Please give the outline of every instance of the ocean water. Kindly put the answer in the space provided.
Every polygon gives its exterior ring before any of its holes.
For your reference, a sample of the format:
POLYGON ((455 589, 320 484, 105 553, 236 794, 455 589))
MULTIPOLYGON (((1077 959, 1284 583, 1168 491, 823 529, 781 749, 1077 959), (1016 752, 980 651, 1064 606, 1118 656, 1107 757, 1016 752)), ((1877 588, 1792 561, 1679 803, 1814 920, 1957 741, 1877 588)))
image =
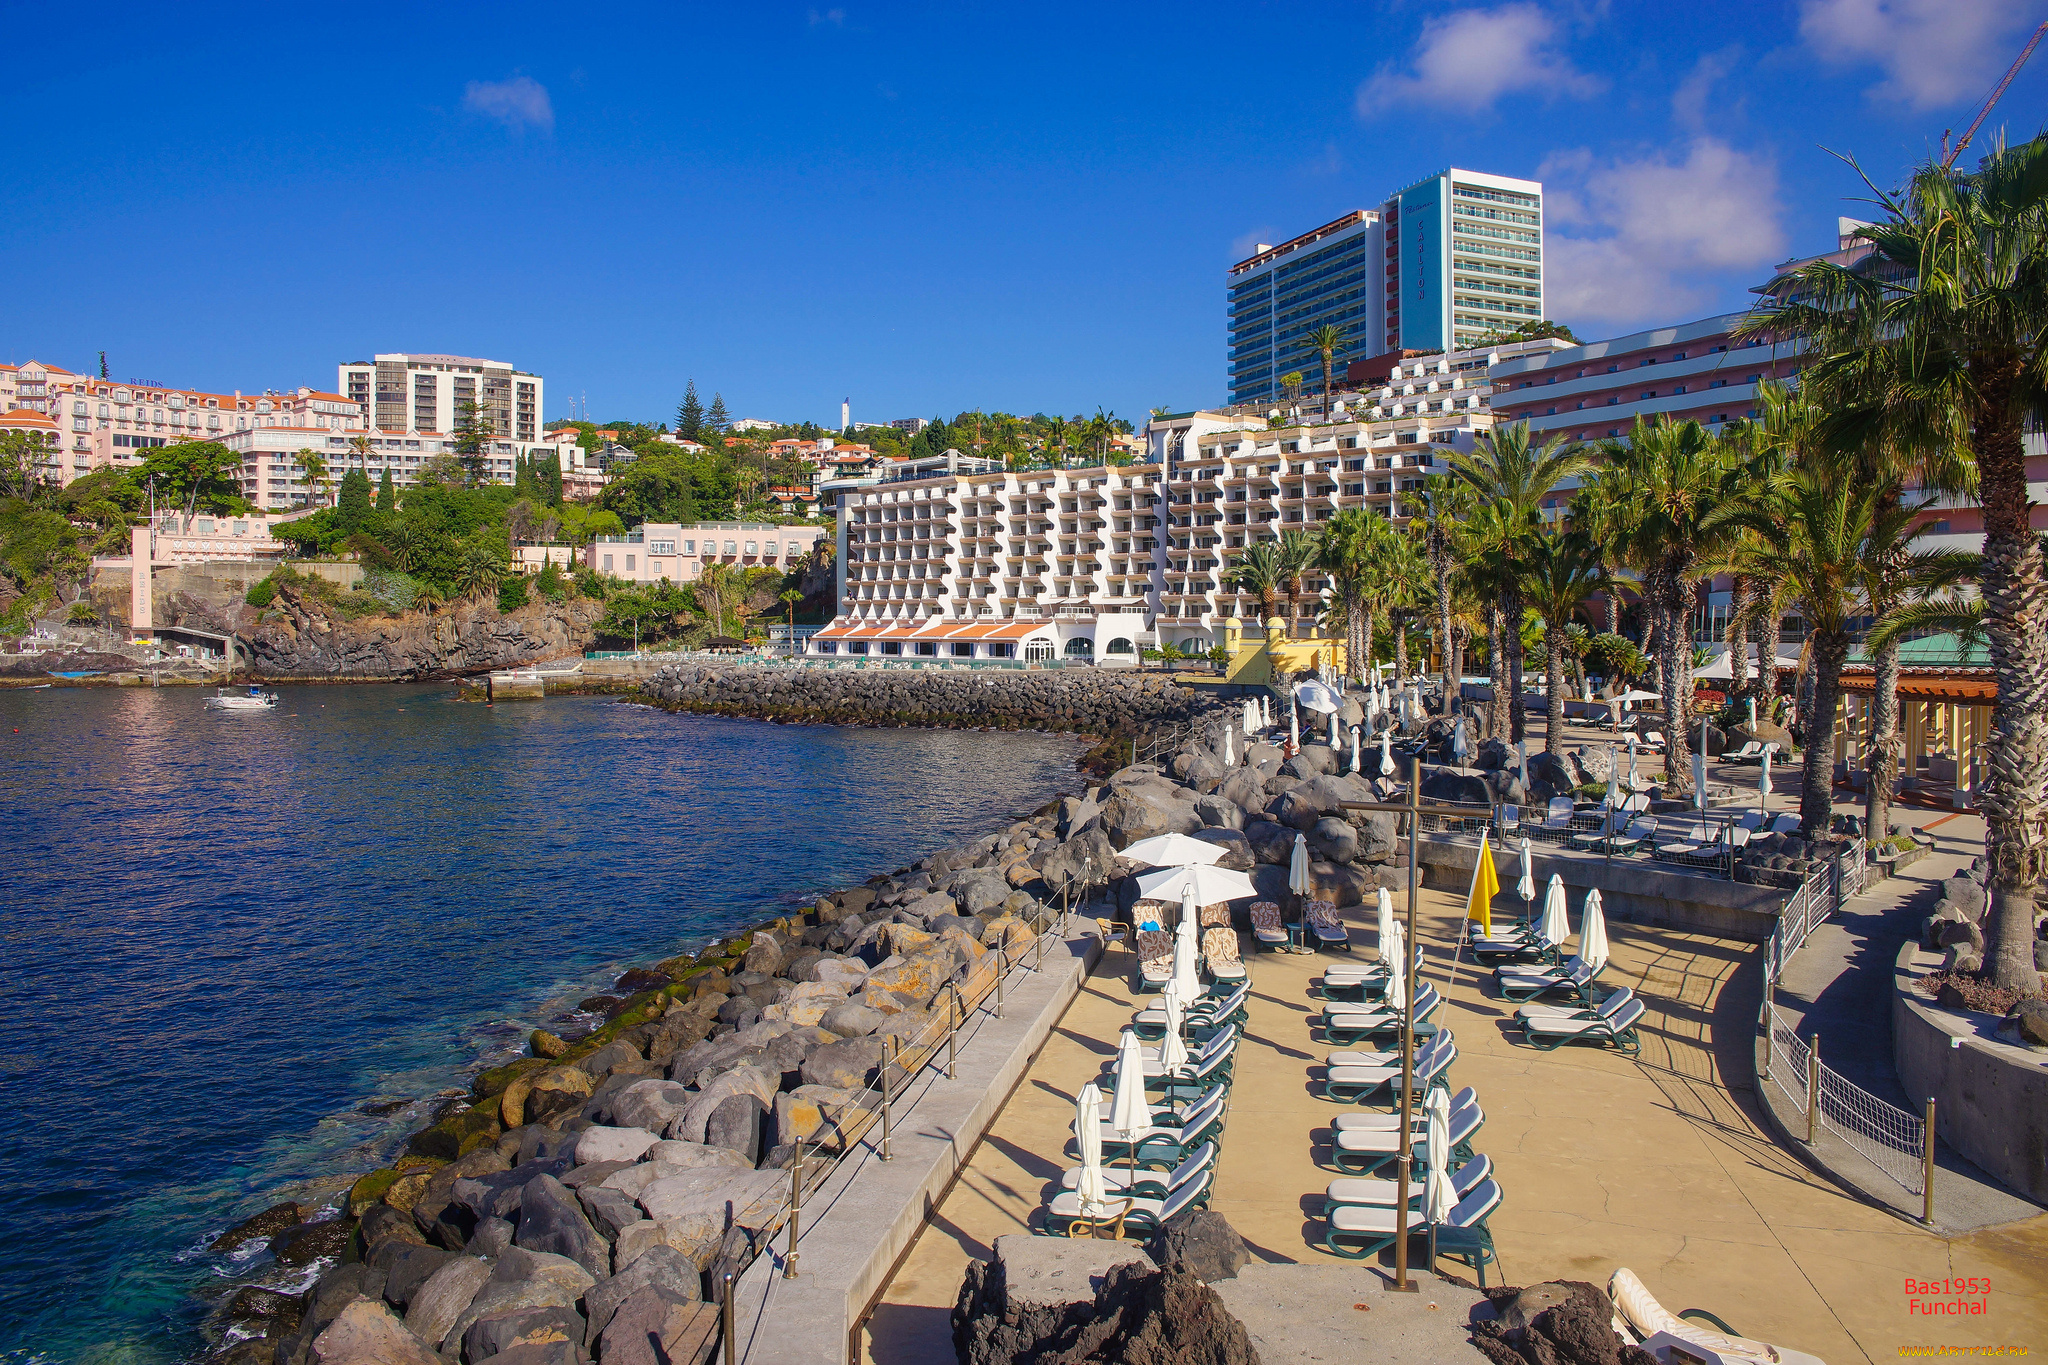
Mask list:
POLYGON ((608 985, 622 967, 667 956, 1001 822, 1077 785, 1078 742, 1046 735, 788 727, 677 714, 595 697, 482 707, 438 686, 287 687, 275 713, 208 713, 197 689, 0 691, 0 922, 9 1008, 0 1041, 0 1362, 175 1362, 198 1354, 207 1302, 229 1288, 278 1274, 260 1255, 240 1263, 204 1250, 221 1229, 282 1198, 321 1203, 350 1175, 379 1166, 440 1090, 464 1084, 477 1059, 515 1053, 529 1029, 608 985))

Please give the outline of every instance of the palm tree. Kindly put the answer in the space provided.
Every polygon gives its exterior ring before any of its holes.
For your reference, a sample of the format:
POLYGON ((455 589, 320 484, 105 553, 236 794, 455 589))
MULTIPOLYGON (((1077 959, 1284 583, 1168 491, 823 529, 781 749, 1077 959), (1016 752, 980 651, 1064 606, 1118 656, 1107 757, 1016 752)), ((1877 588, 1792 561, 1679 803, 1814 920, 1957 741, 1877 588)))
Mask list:
POLYGON ((1568 649, 1567 630, 1581 607, 1597 593, 1610 587, 1610 579, 1602 564, 1599 547, 1583 530, 1554 528, 1538 533, 1530 544, 1523 580, 1524 596, 1543 624, 1547 675, 1546 751, 1558 754, 1563 740, 1566 692, 1563 663, 1568 649))
POLYGON ((1913 526, 1922 507, 1899 502, 1896 490, 1857 480, 1857 462, 1834 450, 1811 451, 1782 481, 1781 503, 1753 501, 1734 516, 1769 546, 1761 564, 1784 583, 1806 622, 1815 675, 1813 707, 1805 718, 1806 744, 1801 797, 1802 834, 1811 839, 1826 838, 1832 818, 1832 732, 1841 695, 1840 679, 1856 619, 1877 603, 1952 581, 1969 564, 1965 557, 1913 551, 1912 544, 1925 530, 1913 526))
POLYGON ((1289 411, 1283 415, 1284 420, 1292 421, 1293 416, 1292 409, 1298 406, 1299 394, 1305 378, 1299 371, 1290 371, 1280 376, 1280 383, 1288 402, 1289 411))
POLYGON ((499 583, 505 573, 505 562, 492 547, 473 543, 464 550, 457 576, 457 588, 465 595, 473 594, 480 598, 499 583))
POLYGON ((1397 690, 1405 685, 1408 674, 1408 636, 1411 621, 1431 608, 1434 598, 1434 589, 1423 555, 1423 540, 1412 527, 1409 532, 1397 536, 1390 546, 1384 571, 1392 592, 1387 611, 1394 638, 1394 680, 1397 690))
POLYGON ((1384 594, 1379 572, 1386 556, 1385 543, 1396 538, 1389 522, 1363 508, 1342 509, 1323 525, 1317 537, 1316 566, 1331 576, 1335 601, 1343 607, 1346 653, 1352 675, 1361 676, 1371 656, 1374 612, 1384 594))
POLYGON ((1658 650, 1668 725, 1667 789, 1674 797, 1691 795, 1691 625, 1698 586, 1706 572, 1722 559, 1740 524, 1736 515, 1751 490, 1748 473, 1725 442, 1717 441, 1696 421, 1675 422, 1661 414, 1653 421, 1638 417, 1627 439, 1600 443, 1607 462, 1594 477, 1615 486, 1610 494, 1628 507, 1623 539, 1645 569, 1644 596, 1659 618, 1658 650))
POLYGON ((1306 343, 1320 354, 1323 379, 1322 403, 1324 422, 1329 420, 1332 397, 1331 388, 1332 367, 1334 354, 1348 343, 1347 329, 1333 323, 1324 323, 1309 330, 1304 339, 1306 343))
POLYGON ((2036 903, 2048 853, 2048 821, 2043 820, 2043 776, 2048 773, 2048 644, 2038 612, 2047 584, 2041 547, 2030 523, 2024 430, 2048 410, 2048 137, 1994 152, 1974 174, 1930 162, 1919 168, 1904 191, 1876 196, 1889 220, 1857 230, 1875 252, 1855 267, 1815 263, 1792 274, 1787 292, 1766 302, 1747 328, 1756 335, 1804 341, 1819 357, 1806 373, 1824 389, 1862 393, 1870 415, 1916 447, 1967 449, 1979 483, 1984 532, 1981 590, 1985 602, 1984 629, 1997 686, 1987 775, 1979 790, 1995 895, 1986 962, 1993 984, 2032 997, 2043 991, 2032 957, 2036 903))
POLYGON ((294 458, 304 473, 309 490, 319 498, 321 507, 326 505, 325 486, 328 473, 328 462, 324 456, 308 448, 302 448, 296 453, 294 458))
POLYGON ((1049 448, 1055 452, 1054 463, 1056 467, 1064 467, 1066 445, 1072 430, 1071 425, 1061 415, 1055 414, 1046 419, 1044 426, 1046 443, 1049 448))
POLYGON ((802 594, 792 589, 787 589, 779 594, 779 599, 787 606, 790 652, 793 656, 798 653, 796 638, 794 632, 794 608, 802 599, 802 594))
POLYGON ((1277 598, 1286 580, 1285 567, 1281 558, 1279 542, 1269 539, 1259 539, 1248 544, 1242 556, 1223 575, 1223 585, 1236 591, 1254 594, 1258 599, 1262 634, 1267 628, 1266 623, 1278 615, 1277 598))
POLYGON ((1287 638, 1293 638, 1296 633, 1296 623, 1300 616, 1299 605, 1303 590, 1303 577, 1317 563, 1317 541, 1305 531, 1289 529, 1281 534, 1278 541, 1278 552, 1283 570, 1283 588, 1288 600, 1287 638))
POLYGON ((1428 514, 1423 552, 1435 585, 1437 623, 1445 714, 1451 714, 1457 702, 1459 689, 1458 669, 1454 667, 1452 624, 1452 544, 1454 528, 1465 501, 1464 485, 1445 476, 1431 475, 1425 479, 1422 495, 1428 514))
MULTIPOLYGON (((1508 626, 1502 633, 1509 741, 1520 742, 1525 734, 1525 717, 1521 706, 1523 658, 1519 632, 1523 616, 1522 585, 1524 561, 1542 520, 1542 500, 1564 481, 1581 473, 1591 463, 1583 448, 1559 436, 1533 449, 1526 421, 1502 425, 1478 437, 1472 452, 1451 455, 1451 474, 1469 485, 1482 506, 1491 505, 1494 514, 1486 523, 1494 533, 1484 545, 1498 561, 1499 609, 1508 626)), ((1496 710, 1501 701, 1496 687, 1496 710)))

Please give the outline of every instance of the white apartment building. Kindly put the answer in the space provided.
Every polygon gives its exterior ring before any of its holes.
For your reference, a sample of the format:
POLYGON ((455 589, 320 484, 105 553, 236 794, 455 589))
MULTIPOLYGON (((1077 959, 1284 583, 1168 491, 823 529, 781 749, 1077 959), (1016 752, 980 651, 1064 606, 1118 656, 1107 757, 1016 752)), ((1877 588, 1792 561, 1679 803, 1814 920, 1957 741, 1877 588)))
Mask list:
POLYGON ((622 537, 597 536, 587 552, 589 566, 601 573, 635 583, 652 583, 664 580, 681 583, 696 581, 709 564, 722 563, 738 568, 770 567, 786 572, 803 557, 813 552, 825 533, 824 527, 750 522, 715 522, 690 524, 643 523, 622 537))
MULTIPOLYGON (((1159 551, 1155 614, 1160 640, 1192 653, 1222 644, 1224 620, 1237 619, 1256 631, 1257 599, 1223 587, 1224 578, 1248 544, 1289 531, 1313 532, 1343 508, 1364 507, 1403 525, 1420 510, 1413 497, 1426 477, 1442 469, 1449 451, 1471 450, 1475 437, 1494 425, 1489 367, 1506 358, 1545 353, 1568 343, 1545 340, 1395 360, 1371 387, 1336 398, 1327 424, 1274 426, 1264 412, 1233 409, 1163 416, 1147 426, 1148 458, 1164 471, 1164 541, 1159 551)), ((1320 615, 1325 581, 1310 578, 1294 629, 1320 615)))
POLYGON ((516 370, 508 363, 459 355, 377 354, 372 361, 340 364, 337 387, 348 399, 361 405, 381 431, 448 436, 461 431, 468 404, 476 404, 489 421, 491 434, 515 441, 535 442, 542 438, 544 382, 540 376, 516 370))
POLYGON ((1157 514, 1163 472, 1153 464, 1007 472, 985 461, 982 468, 890 471, 872 485, 846 491, 840 508, 842 596, 838 616, 806 646, 810 655, 1042 661, 1060 658, 1133 665, 1156 638, 1151 625, 1151 592, 1158 565, 1157 514))

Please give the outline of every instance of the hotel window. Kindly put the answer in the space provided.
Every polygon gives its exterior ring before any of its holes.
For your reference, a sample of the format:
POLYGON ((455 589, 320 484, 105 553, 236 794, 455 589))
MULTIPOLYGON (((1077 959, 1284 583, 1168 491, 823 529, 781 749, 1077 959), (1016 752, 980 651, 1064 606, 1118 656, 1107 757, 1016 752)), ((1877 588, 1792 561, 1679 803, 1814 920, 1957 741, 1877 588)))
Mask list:
POLYGON ((757 552, 757 542, 750 540, 745 543, 745 553, 749 555, 755 555, 757 552))
POLYGON ((636 556, 632 554, 628 554, 625 558, 627 571, 634 571, 636 566, 636 556))
POLYGON ((613 570, 613 556, 609 554, 604 554, 603 559, 602 568, 608 572, 613 570))
POLYGON ((729 540, 724 542, 724 554, 729 555, 734 555, 737 553, 736 542, 729 540))
POLYGON ((684 553, 689 554, 696 554, 695 540, 686 540, 684 543, 684 553))
POLYGON ((880 647, 881 651, 884 655, 901 656, 901 641, 883 641, 880 647))
POLYGON ((801 554, 802 550, 800 542, 792 541, 787 543, 787 553, 792 556, 801 554))

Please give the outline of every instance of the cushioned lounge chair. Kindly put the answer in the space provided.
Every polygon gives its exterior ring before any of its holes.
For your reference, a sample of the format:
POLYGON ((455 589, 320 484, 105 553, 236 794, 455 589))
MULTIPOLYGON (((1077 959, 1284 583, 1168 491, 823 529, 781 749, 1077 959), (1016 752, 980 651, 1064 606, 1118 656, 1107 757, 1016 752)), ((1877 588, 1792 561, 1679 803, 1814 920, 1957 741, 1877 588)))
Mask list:
MULTIPOLYGON (((1375 1066, 1340 1066, 1327 1068, 1324 1086, 1324 1097, 1339 1103, 1364 1103, 1379 1096, 1383 1090, 1397 1101, 1403 1068, 1397 1062, 1375 1066)), ((1412 1067, 1411 1077, 1414 1093, 1419 1095, 1436 1085, 1448 1086, 1448 1070, 1458 1054, 1450 1033, 1441 1033, 1419 1052, 1412 1067)))
POLYGON ((1641 1051, 1636 1026, 1646 1011, 1640 1000, 1632 1000, 1610 1015, 1585 1018, 1562 1016, 1540 1016, 1523 1020, 1526 1041, 1540 1050, 1554 1050, 1565 1042, 1584 1041, 1611 1043, 1621 1052, 1632 1055, 1641 1051))
POLYGON ((1292 942, 1285 927, 1280 906, 1272 902, 1259 901, 1252 904, 1250 914, 1255 941, 1270 951, 1276 951, 1292 942))
POLYGON ((1575 956, 1561 968, 1541 971, 1504 967, 1495 970, 1496 985, 1502 998, 1519 1002, 1554 993, 1569 992, 1583 999, 1589 998, 1591 985, 1600 970, 1589 966, 1580 958, 1575 956))
MULTIPOLYGON (((1392 1128, 1353 1126, 1346 1120, 1382 1118, 1387 1116, 1343 1114, 1333 1125, 1332 1159, 1337 1169, 1349 1173, 1372 1174, 1398 1157, 1401 1147, 1398 1123, 1392 1128)), ((1470 1139, 1484 1124, 1484 1112, 1476 1099, 1465 1105, 1453 1105, 1450 1135, 1453 1158, 1470 1157, 1470 1139)), ((1420 1159, 1427 1128, 1418 1111, 1411 1129, 1411 1151, 1420 1159)))
MULTIPOLYGON (((1368 1177, 1340 1177, 1329 1182, 1325 1197, 1326 1209, 1339 1205, 1357 1205, 1393 1208, 1399 1197, 1398 1180, 1368 1177)), ((1453 1188, 1457 1198, 1462 1199, 1493 1173, 1490 1158, 1481 1153, 1452 1169, 1453 1188)), ((1420 1203, 1424 1181, 1412 1177, 1408 1184, 1411 1208, 1420 1203)))
MULTIPOLYGON (((1105 1167, 1103 1174, 1105 1186, 1113 1192, 1162 1199, 1205 1170, 1213 1170, 1219 1151, 1217 1144, 1213 1141, 1202 1144, 1168 1172, 1140 1171, 1105 1167)), ((1063 1172, 1061 1184, 1064 1190, 1078 1189, 1082 1168, 1074 1165, 1063 1172)))
MULTIPOLYGON (((1485 1222, 1502 1200, 1499 1184, 1489 1177, 1458 1203, 1445 1221, 1434 1229, 1438 1254, 1476 1253, 1475 1268, 1483 1288, 1486 1261, 1496 1260, 1485 1222), (1469 1235, 1455 1242, 1445 1234, 1460 1230, 1469 1235)), ((1396 1209, 1349 1204, 1329 1208, 1323 1242, 1326 1249, 1347 1259, 1368 1259, 1396 1239, 1396 1209)), ((1431 1227, 1410 1215, 1402 1221, 1410 1233, 1430 1233, 1431 1227)))
POLYGON ((1343 922, 1334 902, 1323 900, 1309 900, 1304 909, 1304 925, 1318 947, 1341 947, 1347 952, 1351 951, 1349 932, 1343 922))
POLYGON ((1136 935, 1137 971, 1134 988, 1142 992, 1155 992, 1164 988, 1172 974, 1174 947, 1172 933, 1156 930, 1138 930, 1136 935))
POLYGON ((1521 1020, 1551 1016, 1592 1018, 1610 1016, 1636 997, 1631 987, 1620 987, 1596 1005, 1586 1005, 1573 1002, 1536 1002, 1519 1006, 1516 1017, 1521 1020))
POLYGON ((1248 972, 1242 960, 1236 931, 1227 926, 1205 928, 1202 932, 1201 947, 1203 961, 1213 982, 1219 984, 1234 984, 1248 979, 1248 972))
POLYGON ((1632 1340, 1661 1360, 1680 1358, 1666 1353, 1670 1346, 1684 1347, 1691 1359, 1715 1358, 1729 1365, 1824 1365, 1818 1358, 1795 1350, 1744 1338, 1705 1310, 1688 1309, 1682 1315, 1668 1312, 1628 1268, 1616 1269, 1607 1288, 1618 1328, 1625 1328, 1623 1340, 1632 1340), (1718 1332, 1684 1320, 1695 1315, 1713 1323, 1718 1332))

